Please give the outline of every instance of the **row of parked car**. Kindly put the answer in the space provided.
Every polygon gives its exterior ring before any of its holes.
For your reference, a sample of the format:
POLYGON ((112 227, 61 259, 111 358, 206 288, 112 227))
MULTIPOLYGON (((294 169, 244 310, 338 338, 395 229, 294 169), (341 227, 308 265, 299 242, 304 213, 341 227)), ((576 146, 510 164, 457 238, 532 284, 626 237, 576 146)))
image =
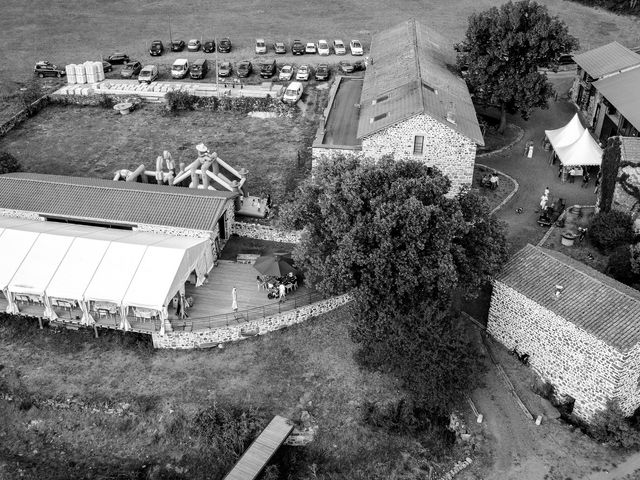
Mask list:
MULTIPOLYGON (((169 42, 169 47, 172 52, 180 52, 186 49, 191 52, 197 52, 201 50, 206 53, 212 53, 216 51, 216 46, 218 52, 223 53, 229 53, 232 49, 232 44, 229 38, 225 37, 220 40, 216 45, 216 41, 212 39, 202 42, 197 39, 191 39, 186 44, 184 40, 173 40, 169 42)), ((151 44, 149 50, 150 55, 155 56, 161 56, 165 51, 164 43, 160 40, 154 40, 151 44)))

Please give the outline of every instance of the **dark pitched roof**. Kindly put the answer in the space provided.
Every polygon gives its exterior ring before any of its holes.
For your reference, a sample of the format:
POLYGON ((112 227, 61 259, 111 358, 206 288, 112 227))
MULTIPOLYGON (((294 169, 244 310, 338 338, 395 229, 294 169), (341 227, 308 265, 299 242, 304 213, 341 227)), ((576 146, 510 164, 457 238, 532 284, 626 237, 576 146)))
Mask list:
POLYGON ((640 165, 640 137, 619 137, 621 142, 621 152, 622 160, 628 162, 632 162, 640 165))
POLYGON ((496 279, 517 291, 538 304, 560 316, 608 344, 624 352, 640 341, 640 292, 617 281, 563 254, 531 245, 527 245, 510 259, 496 279), (555 285, 560 285, 564 288, 559 299, 555 298, 555 285))
MULTIPOLYGON (((593 83, 596 88, 636 129, 640 131, 640 68, 634 68, 634 69, 615 75, 608 77, 593 83)), ((638 57, 640 63, 640 54, 638 57)))
POLYGON ((81 220, 102 221, 121 224, 147 224, 199 230, 212 231, 217 221, 225 210, 227 201, 236 195, 230 192, 205 190, 88 178, 26 173, 0 174, 0 208, 28 211, 40 214, 81 220))
POLYGON ((589 51, 574 56, 574 61, 593 78, 597 79, 602 77, 631 67, 640 65, 640 55, 639 55, 615 41, 610 43, 589 51))
POLYGON ((484 145, 475 110, 465 81, 451 70, 456 62, 453 46, 442 36, 413 20, 409 20, 373 36, 371 47, 371 60, 366 70, 360 105, 361 110, 357 137, 362 138, 419 114, 426 114, 480 145, 484 145), (449 111, 454 112, 455 124, 446 120, 449 111))

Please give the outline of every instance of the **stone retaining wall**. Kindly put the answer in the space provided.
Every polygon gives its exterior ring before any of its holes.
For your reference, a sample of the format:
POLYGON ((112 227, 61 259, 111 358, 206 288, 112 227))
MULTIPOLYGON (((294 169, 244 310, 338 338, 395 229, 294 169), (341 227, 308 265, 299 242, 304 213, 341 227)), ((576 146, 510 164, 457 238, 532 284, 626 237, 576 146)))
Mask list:
POLYGON ((7 217, 24 219, 29 220, 35 220, 44 221, 45 219, 38 214, 34 212, 0 208, 0 216, 7 217))
MULTIPOLYGON (((20 111, 1 125, 0 126, 0 137, 2 137, 14 128, 22 123, 31 116, 29 110, 25 108, 20 111)), ((40 110, 45 107, 49 103, 49 99, 48 95, 44 95, 37 100, 31 104, 31 108, 32 112, 36 112, 40 110)))
POLYGON ((205 331, 193 332, 171 332, 161 336, 158 332, 152 333, 153 347, 160 349, 192 349, 201 344, 217 344, 237 341, 245 339, 248 335, 242 335, 242 331, 251 332, 250 336, 261 335, 303 322, 309 319, 331 311, 350 302, 352 297, 348 294, 331 298, 272 316, 256 320, 205 331))
MULTIPOLYGON (((540 305, 499 281, 494 281, 487 331, 508 349, 512 349, 516 344, 519 352, 529 354, 531 367, 553 385, 559 395, 569 395, 575 399, 574 412, 578 417, 588 421, 596 411, 605 407, 607 399, 614 398, 623 393, 619 389, 620 376, 624 365, 622 354, 613 347, 596 338, 581 328, 540 305)), ((630 404, 635 402, 628 396, 620 399, 628 412, 632 411, 630 404)), ((637 385, 637 369, 634 380, 637 385)))
POLYGON ((232 233, 244 237, 262 240, 289 243, 299 243, 302 232, 300 231, 290 231, 280 230, 270 226, 265 225, 241 222, 235 222, 232 229, 232 233))

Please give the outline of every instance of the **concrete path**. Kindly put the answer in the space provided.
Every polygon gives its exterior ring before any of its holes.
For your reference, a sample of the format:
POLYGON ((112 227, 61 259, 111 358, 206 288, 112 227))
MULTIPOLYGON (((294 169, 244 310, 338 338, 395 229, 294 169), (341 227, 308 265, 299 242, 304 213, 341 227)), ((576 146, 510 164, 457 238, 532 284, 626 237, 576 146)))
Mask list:
POLYGON ((562 183, 558 177, 558 165, 548 165, 549 152, 545 152, 541 147, 545 129, 554 129, 564 126, 575 113, 576 108, 569 100, 567 94, 573 80, 574 71, 570 72, 551 73, 549 77, 558 93, 558 101, 550 101, 550 108, 546 110, 536 110, 527 122, 517 116, 510 117, 509 122, 519 125, 524 131, 523 139, 510 150, 480 159, 480 163, 504 172, 515 178, 519 184, 519 190, 513 197, 495 216, 508 224, 508 237, 511 252, 521 249, 526 243, 537 243, 548 229, 537 226, 536 221, 538 217, 537 208, 545 187, 549 186, 552 196, 565 199, 567 205, 595 205, 594 177, 586 188, 581 188, 581 179, 577 178, 575 183, 562 183), (534 141, 534 157, 530 159, 523 154, 527 141, 534 141), (523 208, 524 212, 520 214, 516 213, 516 208, 523 208))

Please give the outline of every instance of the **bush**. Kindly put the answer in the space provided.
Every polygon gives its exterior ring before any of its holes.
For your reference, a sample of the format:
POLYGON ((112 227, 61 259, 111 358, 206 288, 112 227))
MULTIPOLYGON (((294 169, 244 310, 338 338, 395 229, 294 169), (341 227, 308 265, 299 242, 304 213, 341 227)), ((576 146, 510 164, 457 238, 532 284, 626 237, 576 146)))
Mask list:
POLYGON ((18 160, 11 154, 7 152, 0 152, 0 174, 12 173, 22 171, 22 167, 18 160))
POLYGON ((98 105, 106 109, 111 109, 116 103, 115 99, 112 97, 108 95, 104 94, 100 94, 98 98, 98 105))
POLYGON ((601 212, 595 216, 589 228, 589 236, 594 245, 602 251, 609 251, 621 245, 630 244, 634 240, 633 219, 629 214, 613 210, 608 212, 601 212))
POLYGON ((613 400, 609 400, 605 409, 601 410, 593 417, 589 432, 592 437, 598 441, 606 443, 619 448, 628 449, 637 449, 640 445, 640 431, 635 428, 624 415, 617 401, 613 400))
POLYGON ((167 104, 166 108, 170 113, 175 114, 180 110, 193 110, 198 98, 190 93, 182 91, 171 91, 166 94, 165 98, 167 104))
POLYGON ((617 280, 628 285, 632 285, 640 280, 640 275, 634 272, 631 261, 632 260, 630 246, 628 245, 623 245, 616 248, 612 253, 609 258, 607 269, 607 273, 617 280))
POLYGON ((367 400, 364 402, 362 410, 362 419, 364 423, 370 426, 383 429, 390 432, 399 433, 414 432, 418 427, 420 422, 416 415, 415 407, 412 401, 403 398, 397 401, 383 404, 367 400))

